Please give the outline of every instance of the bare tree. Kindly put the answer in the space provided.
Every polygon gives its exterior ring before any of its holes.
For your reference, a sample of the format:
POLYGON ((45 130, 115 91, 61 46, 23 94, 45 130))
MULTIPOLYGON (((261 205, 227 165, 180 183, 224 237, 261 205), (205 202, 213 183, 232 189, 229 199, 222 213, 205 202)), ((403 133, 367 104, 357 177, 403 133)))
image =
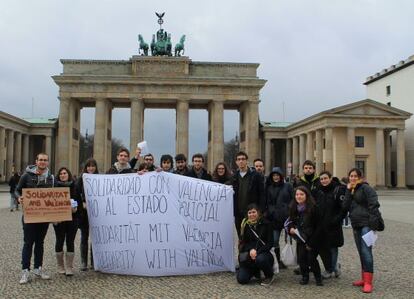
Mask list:
MULTIPOLYGON (((82 169, 84 164, 88 158, 94 157, 93 156, 94 134, 90 135, 86 134, 84 137, 81 133, 80 137, 79 156, 80 169, 82 169)), ((111 154, 111 160, 113 163, 116 159, 116 154, 119 148, 124 146, 121 140, 116 138, 112 138, 111 143, 112 147, 111 154)))

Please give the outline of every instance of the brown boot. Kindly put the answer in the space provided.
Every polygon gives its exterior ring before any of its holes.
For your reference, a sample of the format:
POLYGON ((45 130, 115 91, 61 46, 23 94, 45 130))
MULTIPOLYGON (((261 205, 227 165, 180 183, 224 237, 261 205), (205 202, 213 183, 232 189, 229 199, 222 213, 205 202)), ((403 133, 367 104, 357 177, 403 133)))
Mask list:
POLYGON ((63 252, 56 252, 57 268, 58 273, 61 274, 65 274, 65 269, 64 265, 63 252))
POLYGON ((65 258, 66 260, 66 273, 65 271, 66 276, 71 276, 75 273, 73 273, 73 268, 74 252, 66 252, 65 258))

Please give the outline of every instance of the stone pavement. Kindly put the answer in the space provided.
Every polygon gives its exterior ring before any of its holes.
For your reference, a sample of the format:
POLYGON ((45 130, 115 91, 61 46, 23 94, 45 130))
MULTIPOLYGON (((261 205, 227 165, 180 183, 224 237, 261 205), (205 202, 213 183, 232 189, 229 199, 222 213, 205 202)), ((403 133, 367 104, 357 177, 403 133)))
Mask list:
MULTIPOLYGON (((351 229, 344 229, 345 237, 345 245, 340 250, 340 261, 343 273, 340 278, 327 280, 324 287, 316 287, 312 278, 308 286, 302 286, 298 284, 299 277, 293 275, 292 270, 284 270, 277 276, 273 285, 266 288, 255 282, 243 287, 236 282, 234 273, 220 273, 204 275, 153 278, 133 276, 123 276, 104 274, 92 271, 80 272, 76 269, 75 275, 69 278, 57 274, 53 252, 54 236, 53 229, 50 225, 45 244, 45 267, 52 276, 52 280, 48 281, 35 280, 26 285, 19 285, 21 267, 20 260, 22 243, 21 212, 10 212, 8 208, 8 189, 4 186, 0 186, 0 298, 169 298, 303 298, 414 298, 414 290, 412 280, 414 273, 414 256, 412 252, 414 245, 414 191, 381 191, 380 197, 386 230, 380 233, 374 252, 375 271, 374 282, 374 292, 370 294, 362 294, 359 288, 351 286, 351 282, 360 275, 359 259, 355 248, 351 229)), ((79 265, 78 247, 79 235, 76 241, 76 253, 75 264, 79 265)))

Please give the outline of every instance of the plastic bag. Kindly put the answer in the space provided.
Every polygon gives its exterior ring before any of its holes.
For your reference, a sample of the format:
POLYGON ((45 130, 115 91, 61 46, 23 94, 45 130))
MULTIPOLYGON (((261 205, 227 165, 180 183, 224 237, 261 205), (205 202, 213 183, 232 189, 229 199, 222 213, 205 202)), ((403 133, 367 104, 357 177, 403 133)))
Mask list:
POLYGON ((287 266, 293 266, 297 265, 297 261, 296 250, 294 246, 290 243, 288 241, 284 247, 281 252, 281 261, 287 266))
POLYGON ((270 251, 270 252, 272 255, 274 260, 273 267, 273 273, 275 274, 279 273, 279 264, 277 259, 276 256, 275 251, 273 246, 270 251))

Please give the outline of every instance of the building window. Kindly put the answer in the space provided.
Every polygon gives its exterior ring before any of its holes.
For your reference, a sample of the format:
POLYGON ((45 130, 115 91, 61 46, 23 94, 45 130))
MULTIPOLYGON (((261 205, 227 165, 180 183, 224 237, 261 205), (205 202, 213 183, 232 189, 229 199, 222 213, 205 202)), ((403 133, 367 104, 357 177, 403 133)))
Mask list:
POLYGON ((355 136, 355 147, 363 148, 364 146, 364 136, 355 136))
POLYGON ((365 176, 365 161, 363 160, 356 160, 355 163, 355 167, 360 170, 361 170, 363 176, 365 176))
POLYGON ((391 86, 389 85, 387 86, 386 87, 386 95, 389 96, 391 95, 391 86))

